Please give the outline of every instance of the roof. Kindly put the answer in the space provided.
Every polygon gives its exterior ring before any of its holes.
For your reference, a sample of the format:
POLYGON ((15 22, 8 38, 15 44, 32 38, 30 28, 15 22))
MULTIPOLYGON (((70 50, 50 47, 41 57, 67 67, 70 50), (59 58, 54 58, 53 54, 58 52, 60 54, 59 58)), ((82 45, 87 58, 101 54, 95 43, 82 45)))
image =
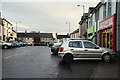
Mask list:
POLYGON ((4 20, 11 25, 13 24, 11 23, 7 20, 5 18, 1 19, 4 20))
POLYGON ((77 29, 70 34, 74 34, 79 32, 79 28, 77 29))
POLYGON ((53 37, 52 33, 40 33, 40 37, 43 38, 53 38, 53 37))
POLYGON ((92 13, 93 10, 94 12, 95 8, 96 7, 89 7, 89 11, 87 12, 92 13))
POLYGON ((20 37, 30 37, 28 38, 32 37, 30 38, 35 37, 48 38, 53 38, 53 37, 52 33, 17 33, 17 36, 20 37))

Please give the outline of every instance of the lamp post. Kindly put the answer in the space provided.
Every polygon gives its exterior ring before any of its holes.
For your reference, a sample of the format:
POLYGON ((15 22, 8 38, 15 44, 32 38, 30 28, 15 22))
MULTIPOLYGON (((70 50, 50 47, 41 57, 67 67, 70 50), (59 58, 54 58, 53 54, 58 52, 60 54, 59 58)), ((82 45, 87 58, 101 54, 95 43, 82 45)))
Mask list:
POLYGON ((22 23, 20 22, 16 22, 16 33, 17 31, 17 27, 18 23, 22 23))
POLYGON ((83 15, 85 12, 85 6, 83 5, 77 5, 78 7, 81 6, 83 7, 83 15))
POLYGON ((70 23, 66 22, 66 24, 69 24, 69 36, 70 34, 70 23))

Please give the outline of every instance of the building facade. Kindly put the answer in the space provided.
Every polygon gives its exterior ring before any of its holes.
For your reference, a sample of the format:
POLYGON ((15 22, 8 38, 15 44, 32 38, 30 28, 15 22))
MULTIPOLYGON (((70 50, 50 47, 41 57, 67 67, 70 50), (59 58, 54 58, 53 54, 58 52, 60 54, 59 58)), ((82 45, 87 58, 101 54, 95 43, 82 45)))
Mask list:
POLYGON ((90 37, 90 36, 95 34, 98 36, 92 41, 94 42, 100 46, 101 47, 109 48, 114 50, 115 52, 116 48, 116 1, 106 0, 101 0, 100 4, 99 2, 98 5, 96 7, 89 9, 89 13, 88 24, 88 29, 87 34, 88 32, 88 37, 90 37))
POLYGON ((116 51, 117 55, 119 55, 120 57, 120 0, 118 0, 117 9, 117 24, 116 28, 117 26, 116 31, 116 51))
POLYGON ((54 41, 54 39, 52 33, 28 33, 24 32, 26 33, 17 33, 17 37, 18 41, 29 42, 30 43, 34 43, 32 42, 36 39, 34 38, 39 38, 39 41, 42 42, 49 43, 54 41))
POLYGON ((12 30, 12 39, 10 40, 16 41, 17 39, 17 32, 14 30, 12 30))
POLYGON ((5 41, 12 40, 13 39, 12 32, 13 28, 11 23, 5 19, 3 17, 2 21, 3 27, 2 32, 3 30, 2 34, 3 32, 3 40, 5 41))
POLYGON ((84 13, 82 17, 81 16, 81 21, 79 23, 79 37, 82 38, 87 38, 87 34, 88 22, 88 13, 84 13))
POLYGON ((70 38, 79 38, 79 29, 77 29, 70 34, 70 38))
POLYGON ((2 18, 0 16, 0 40, 4 40, 1 38, 3 38, 2 29, 2 18))
POLYGON ((100 14, 102 15, 99 15, 99 20, 98 35, 98 42, 99 46, 107 48, 109 48, 115 51, 116 49, 116 7, 117 9, 116 4, 116 0, 115 2, 108 0, 103 0, 102 2, 102 6, 98 9, 100 10, 99 13, 100 14))

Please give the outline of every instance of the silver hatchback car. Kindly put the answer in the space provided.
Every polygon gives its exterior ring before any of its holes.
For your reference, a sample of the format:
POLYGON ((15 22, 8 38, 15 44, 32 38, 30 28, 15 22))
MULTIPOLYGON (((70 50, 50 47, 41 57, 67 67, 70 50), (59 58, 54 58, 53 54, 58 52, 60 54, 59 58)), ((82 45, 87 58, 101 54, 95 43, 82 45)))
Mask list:
POLYGON ((71 62, 74 60, 79 59, 92 60, 90 59, 94 60, 92 59, 98 60, 96 59, 102 60, 106 62, 110 62, 111 61, 113 56, 111 56, 116 54, 110 49, 102 48, 101 48, 95 44, 90 41, 86 40, 76 39, 71 39, 67 41, 64 41, 60 48, 59 49, 58 55, 62 57, 63 61, 68 62, 66 63, 71 62))

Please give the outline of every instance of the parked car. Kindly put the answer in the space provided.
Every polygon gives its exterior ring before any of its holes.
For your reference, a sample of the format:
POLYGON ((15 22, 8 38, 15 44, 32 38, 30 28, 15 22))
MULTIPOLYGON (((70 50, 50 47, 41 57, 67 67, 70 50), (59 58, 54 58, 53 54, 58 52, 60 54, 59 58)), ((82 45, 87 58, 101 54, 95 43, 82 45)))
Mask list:
POLYGON ((19 42, 15 41, 7 41, 5 42, 12 43, 15 45, 12 47, 20 47, 21 46, 19 42))
POLYGON ((9 43, 5 41, 0 41, 0 46, 4 49, 12 48, 14 45, 13 43, 9 43))
POLYGON ((51 48, 52 55, 53 54, 58 54, 59 48, 60 47, 62 43, 54 43, 54 44, 51 48))
POLYGON ((86 40, 76 39, 72 39, 68 41, 64 41, 60 48, 59 49, 58 55, 61 56, 64 62, 72 62, 73 60, 80 59, 89 59, 87 60, 92 59, 97 59, 102 60, 106 62, 110 62, 112 59, 113 55, 115 55, 115 54, 111 49, 107 49, 101 48, 95 44, 90 41, 86 40))
POLYGON ((21 46, 24 46, 24 42, 19 42, 21 46))
POLYGON ((12 43, 13 44, 13 48, 17 47, 16 46, 16 42, 14 41, 5 41, 8 43, 12 43))
POLYGON ((15 41, 16 47, 21 47, 21 44, 20 43, 16 41, 16 43, 15 41))
POLYGON ((47 43, 46 42, 42 42, 41 41, 40 46, 47 46, 47 43))
POLYGON ((51 47, 55 44, 51 42, 47 45, 50 47, 51 47))
POLYGON ((28 46, 33 46, 31 45, 33 44, 28 42, 28 46))

